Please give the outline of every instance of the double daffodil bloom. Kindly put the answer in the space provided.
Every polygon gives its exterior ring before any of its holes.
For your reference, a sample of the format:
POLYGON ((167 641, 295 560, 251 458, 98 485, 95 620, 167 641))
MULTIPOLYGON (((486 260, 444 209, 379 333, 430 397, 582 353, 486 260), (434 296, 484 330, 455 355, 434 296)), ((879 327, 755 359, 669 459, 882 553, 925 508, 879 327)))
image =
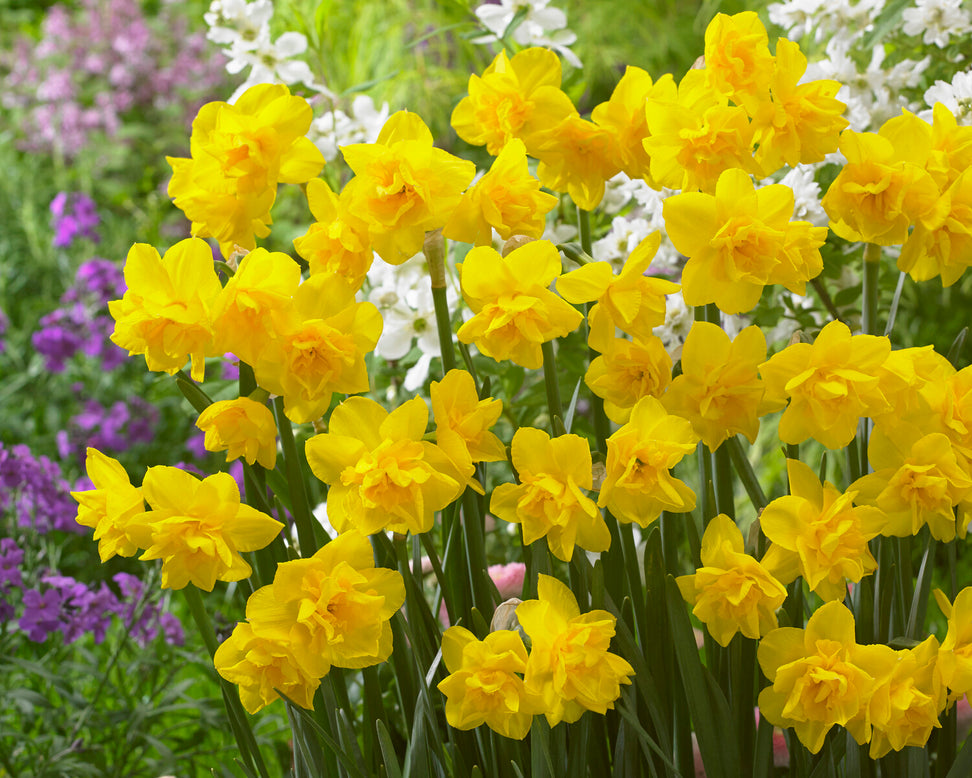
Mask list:
POLYGON ((371 399, 352 397, 333 410, 328 431, 307 440, 306 453, 313 474, 331 487, 328 496, 328 518, 339 533, 354 528, 366 535, 385 530, 401 533, 422 533, 431 529, 435 513, 457 499, 467 483, 447 453, 431 442, 423 440, 428 422, 428 408, 422 398, 412 398, 390 413, 371 399))

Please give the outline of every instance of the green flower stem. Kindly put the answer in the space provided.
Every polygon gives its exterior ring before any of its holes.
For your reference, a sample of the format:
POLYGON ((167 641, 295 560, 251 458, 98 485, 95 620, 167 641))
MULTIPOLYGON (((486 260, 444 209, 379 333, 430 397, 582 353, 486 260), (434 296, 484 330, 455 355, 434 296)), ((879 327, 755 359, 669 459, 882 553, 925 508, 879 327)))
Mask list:
POLYGON ((297 530, 302 558, 309 558, 317 551, 318 547, 314 532, 312 515, 306 493, 303 470, 301 466, 292 427, 289 419, 285 415, 283 398, 279 397, 274 400, 274 409, 282 446, 288 485, 290 490, 291 508, 297 530))
POLYGON ((875 589, 876 593, 874 633, 878 642, 887 642, 892 634, 892 606, 894 598, 895 583, 893 568, 897 565, 890 537, 880 537, 876 538, 878 548, 878 568, 875 573, 876 579, 875 589))
POLYGON ((582 250, 589 256, 592 256, 592 238, 590 220, 590 212, 578 206, 577 210, 578 216, 578 228, 579 238, 582 250))
POLYGON ((488 564, 485 545, 485 517, 483 507, 477 494, 467 487, 462 498, 462 535, 465 545, 466 556, 469 562, 468 567, 472 588, 472 603, 484 614, 491 614, 494 606, 492 584, 488 574, 488 564))
MULTIPOLYGON (((263 778, 268 778, 268 773, 245 712, 242 707, 237 688, 216 673, 221 687, 229 721, 241 753, 251 770, 255 767, 263 778)), ((210 656, 214 657, 218 646, 216 633, 202 599, 199 589, 190 584, 182 589, 188 607, 210 656)))
POLYGON ((559 418, 562 422, 564 417, 556 368, 556 362, 553 341, 547 341, 542 344, 543 368, 548 410, 550 418, 552 436, 558 436, 558 430, 555 425, 555 419, 559 418))
POLYGON ((878 284, 880 267, 881 247, 876 244, 867 243, 864 248, 863 257, 863 289, 862 312, 862 327, 864 334, 879 335, 877 320, 878 308, 878 284))
POLYGON ((456 368, 456 362, 450 313, 448 304, 446 288, 445 247, 441 234, 441 229, 427 235, 424 248, 429 267, 434 308, 444 373, 456 368))
POLYGON ((714 464, 714 487, 716 502, 716 509, 719 514, 724 514, 735 520, 734 486, 732 476, 732 464, 728 447, 723 445, 711 453, 714 464))
MULTIPOLYGON (((604 410, 604 400, 591 391, 590 395, 596 444, 599 452, 606 455, 606 441, 610 434, 610 426, 604 410)), ((592 260, 592 240, 590 220, 590 213, 578 206, 578 229, 582 254, 578 255, 567 253, 569 257, 580 264, 586 264, 592 260)), ((598 357, 598 353, 589 347, 588 352, 588 366, 598 357)), ((585 327, 587 322, 592 303, 587 303, 585 307, 585 327)))
POLYGON ((755 755, 756 727, 754 712, 756 704, 755 688, 756 642, 748 639, 740 634, 734 637, 728 648, 730 656, 731 690, 730 698, 736 721, 740 747, 741 771, 743 775, 751 773, 755 755))

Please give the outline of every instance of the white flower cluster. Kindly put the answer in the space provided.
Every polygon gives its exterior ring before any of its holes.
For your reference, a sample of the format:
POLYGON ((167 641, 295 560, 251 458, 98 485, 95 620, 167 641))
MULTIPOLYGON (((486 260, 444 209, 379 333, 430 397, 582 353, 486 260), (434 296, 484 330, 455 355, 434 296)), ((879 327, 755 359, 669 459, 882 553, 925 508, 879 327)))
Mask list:
MULTIPOLYGON (((427 381, 432 359, 441 355, 428 267, 424 254, 419 253, 400 266, 392 266, 376 258, 368 274, 368 290, 365 297, 380 310, 384 323, 383 332, 373 353, 388 361, 404 359, 416 344, 420 352, 418 360, 406 373, 403 384, 404 391, 415 392, 427 381)), ((458 294, 454 277, 447 276, 447 298, 450 310, 454 310, 458 294)))
POLYGON ((236 91, 229 101, 234 102, 249 87, 263 83, 302 84, 313 91, 329 96, 333 96, 325 85, 317 82, 307 62, 299 58, 306 52, 308 45, 306 37, 299 32, 284 32, 275 41, 271 39, 269 23, 274 11, 272 0, 213 0, 204 18, 209 28, 207 38, 225 48, 224 53, 229 59, 226 66, 228 72, 235 75, 251 68, 245 81, 236 91))
MULTIPOLYGON (((879 40, 869 51, 862 46, 867 33, 873 29, 875 20, 886 10, 884 0, 785 0, 767 6, 770 20, 784 29, 786 37, 796 40, 808 35, 818 42, 826 41, 825 58, 809 65, 805 80, 823 78, 836 79, 844 84, 836 97, 847 104, 847 116, 851 128, 858 131, 875 130, 888 119, 900 114, 902 108, 918 112, 925 106, 907 99, 902 93, 920 87, 932 59, 931 54, 919 61, 903 60, 892 66, 887 65, 885 44, 879 40)), ((902 9, 900 30, 904 35, 919 39, 925 45, 943 49, 947 46, 967 42, 972 29, 972 14, 969 0, 915 0, 912 6, 902 9)), ((972 123, 972 72, 966 71, 955 74, 951 83, 939 80, 923 94, 928 110, 919 114, 931 121, 931 108, 935 102, 943 102, 963 124, 972 123)), ((948 58, 957 65, 969 56, 959 44, 948 58)))
POLYGON ((924 99, 930 110, 920 115, 930 121, 931 109, 937 102, 941 102, 953 113, 959 124, 968 125, 972 124, 972 71, 956 73, 951 83, 939 80, 924 93, 924 99))
POLYGON ((522 47, 545 47, 556 51, 572 66, 581 68, 581 61, 569 47, 576 41, 576 34, 567 29, 566 13, 560 9, 548 6, 550 0, 501 0, 499 4, 485 3, 476 8, 474 12, 480 22, 489 32, 485 35, 472 39, 476 43, 486 44, 498 42, 505 37, 511 24, 518 21, 510 33, 511 40, 522 47))
POLYGON ((903 32, 907 35, 922 38, 923 43, 943 48, 948 45, 950 38, 965 35, 972 29, 972 20, 968 11, 962 8, 961 0, 916 0, 916 6, 903 11, 903 32))
POLYGON ((308 136, 320 150, 328 163, 336 159, 339 153, 339 147, 359 143, 374 143, 389 116, 389 106, 385 102, 379 110, 371 98, 365 95, 356 95, 352 101, 347 113, 333 106, 312 122, 308 136))

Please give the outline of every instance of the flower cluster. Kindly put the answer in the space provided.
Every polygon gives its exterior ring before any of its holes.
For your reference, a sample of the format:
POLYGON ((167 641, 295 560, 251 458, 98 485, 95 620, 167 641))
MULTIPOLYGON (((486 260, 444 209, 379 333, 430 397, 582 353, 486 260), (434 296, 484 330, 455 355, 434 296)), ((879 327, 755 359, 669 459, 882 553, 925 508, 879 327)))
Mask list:
POLYGON ((192 221, 192 235, 216 238, 225 257, 229 257, 238 245, 246 249, 255 248, 255 236, 265 237, 269 233, 270 213, 279 183, 305 183, 320 172, 324 160, 316 148, 305 136, 312 118, 311 109, 303 98, 291 95, 286 86, 263 84, 251 88, 232 104, 221 102, 206 103, 193 122, 189 158, 166 157, 174 172, 167 189, 175 204, 192 221))
POLYGON ((530 729, 534 715, 543 714, 550 726, 577 721, 586 710, 604 714, 620 696, 620 686, 630 684, 634 671, 627 661, 608 650, 615 631, 615 617, 602 609, 581 613, 574 594, 556 578, 540 574, 538 582, 538 599, 518 603, 515 616, 531 644, 529 654, 517 630, 493 630, 482 642, 464 627, 450 627, 442 637, 442 654, 450 675, 437 686, 447 698, 446 715, 451 726, 465 730, 484 724, 506 737, 522 740, 530 729))
POLYGON ((181 589, 190 583, 211 592, 216 581, 239 581, 249 576, 252 569, 240 553, 265 548, 284 526, 266 514, 240 502, 239 488, 230 474, 218 473, 201 480, 178 468, 161 466, 148 468, 141 487, 133 487, 124 468, 117 461, 94 449, 89 449, 85 467, 94 489, 71 492, 78 505, 75 519, 79 525, 94 527, 102 562, 116 555, 131 556, 143 548, 142 560, 162 559, 162 588, 181 589), (144 510, 146 501, 151 510, 144 510))
POLYGON ((75 509, 69 496, 70 486, 64 478, 58 465, 45 456, 34 456, 29 447, 25 445, 5 446, 0 443, 0 511, 12 513, 19 527, 30 527, 42 534, 55 530, 74 533, 83 531, 74 523, 75 509))
POLYGON ((235 75, 250 67, 245 81, 237 89, 230 101, 235 102, 246 90, 255 85, 277 83, 288 85, 300 83, 315 91, 330 94, 325 86, 317 82, 307 63, 298 58, 307 51, 307 37, 299 32, 286 32, 275 40, 271 40, 270 23, 274 10, 272 0, 213 0, 203 18, 209 27, 206 37, 211 41, 225 47, 224 54, 229 60, 226 64, 226 72, 235 75))
POLYGON ((872 760, 909 745, 924 746, 946 703, 945 687, 935 667, 940 644, 933 636, 912 649, 894 650, 884 645, 860 645, 855 640, 853 613, 836 601, 820 607, 810 618, 805 629, 788 627, 771 631, 760 643, 757 656, 761 668, 771 684, 759 694, 760 711, 776 726, 792 727, 802 743, 814 754, 820 750, 827 734, 834 725, 844 726, 859 744, 869 743, 872 760))
POLYGON ((312 708, 314 692, 331 667, 362 668, 384 662, 392 652, 391 619, 405 600, 404 582, 398 571, 375 567, 372 548, 364 536, 353 530, 340 535, 309 558, 284 562, 278 566, 272 583, 255 591, 247 601, 246 621, 238 624, 229 638, 217 650, 214 661, 219 674, 240 687, 240 696, 246 710, 252 714, 279 697, 278 691, 305 708, 312 708))
POLYGON ((114 619, 118 619, 132 635, 138 645, 145 647, 161 634, 169 645, 183 645, 185 637, 181 624, 173 614, 163 610, 161 601, 144 602, 144 586, 140 579, 126 573, 117 573, 112 578, 121 595, 103 582, 97 587, 92 587, 70 576, 53 574, 43 575, 40 579, 42 586, 23 590, 21 603, 23 614, 18 621, 19 627, 32 642, 43 642, 56 632, 60 633, 65 644, 69 644, 90 633, 96 644, 102 642, 114 619))
POLYGON ((76 273, 74 282, 61 297, 61 307, 40 318, 40 328, 32 335, 32 346, 44 357, 46 370, 57 373, 63 372, 68 361, 79 352, 99 361, 103 370, 110 372, 124 362, 125 354, 107 339, 114 324, 107 312, 108 301, 124 293, 125 287, 122 272, 116 263, 109 260, 95 257, 81 264, 76 273))
POLYGON ((187 18, 166 5, 150 18, 137 0, 84 0, 76 4, 54 4, 45 17, 39 42, 27 36, 19 37, 2 58, 0 67, 4 72, 4 106, 20 112, 20 145, 31 151, 56 152, 71 159, 87 146, 96 132, 115 138, 126 116, 137 110, 142 117, 175 107, 181 117, 198 108, 198 102, 223 81, 217 60, 210 54, 203 35, 189 32, 187 18))
MULTIPOLYGON (((951 285, 970 263, 972 137, 943 104, 927 120, 906 111, 871 133, 848 129, 836 80, 815 78, 798 43, 781 38, 773 49, 757 14, 716 17, 706 32, 704 63, 677 80, 628 67, 612 95, 584 119, 564 90, 560 58, 548 48, 500 51, 451 113, 456 134, 496 158, 477 181, 475 165, 441 149, 417 113, 394 112, 375 137, 340 147, 352 177, 339 189, 317 177, 324 159, 308 139, 312 109, 282 85, 256 84, 230 103, 204 105, 194 124, 190 159, 174 159, 170 193, 196 235, 164 251, 137 243, 128 255, 124 297, 110 302, 115 343, 171 375, 191 362, 191 378, 203 382, 206 360, 233 353, 247 394, 209 404, 198 417, 205 449, 247 461, 248 486, 271 484, 295 519, 297 539, 266 549, 283 525, 242 502, 230 475, 198 479, 177 468, 151 467, 137 488, 117 462, 94 450, 87 455, 93 489, 76 492, 78 523, 94 528, 100 554, 160 559, 163 588, 253 580, 244 620, 215 653, 215 666, 253 713, 281 696, 309 709, 331 667, 363 669, 392 659, 392 631, 402 629, 429 685, 436 673, 433 606, 421 601, 424 574, 453 623, 443 636, 445 718, 454 729, 489 727, 507 738, 524 739, 539 713, 553 726, 612 709, 635 670, 610 648, 617 621, 604 609, 583 613, 572 591, 554 577, 539 574, 536 599, 500 605, 488 635, 480 618, 496 599, 486 552, 484 508, 518 531, 530 577, 561 560, 578 582, 591 575, 591 600, 636 610, 621 639, 650 640, 639 573, 612 568, 633 563, 634 524, 647 531, 646 563, 659 548, 668 572, 681 564, 676 535, 684 526, 696 570, 677 579, 678 590, 707 630, 708 703, 720 703, 719 666, 746 640, 759 640, 758 661, 769 683, 758 699, 763 716, 817 753, 834 725, 842 726, 875 757, 926 742, 948 700, 969 693, 967 595, 941 601, 950 632, 901 650, 884 645, 906 619, 908 602, 867 624, 859 645, 846 601, 900 597, 887 569, 870 579, 890 550, 885 538, 923 535, 947 543, 966 536, 972 512, 972 369, 958 371, 929 347, 897 350, 869 318, 861 335, 836 316, 771 353, 764 333, 734 317, 755 310, 770 286, 791 303, 813 283, 829 305, 821 277, 828 228, 842 240, 903 246, 898 266, 919 281, 937 275, 951 285), (850 449, 850 473, 840 489, 787 451, 787 495, 765 500, 739 438, 757 443, 763 418, 776 411, 778 440, 793 448, 811 439, 829 450, 850 449), (293 244, 307 266, 263 247, 279 183, 303 183, 314 222, 293 244), (587 336, 587 367, 567 414, 560 406, 556 340, 587 336), (326 489, 327 532, 309 525, 289 421, 303 425, 305 463, 326 489), (506 380, 492 398, 495 362, 544 372, 550 435, 525 413, 540 385, 506 380), (547 220, 559 200, 543 187, 577 204, 582 246, 557 244, 547 220), (588 210, 637 202, 599 246, 590 240, 588 210), (434 353, 454 362, 454 334, 467 367, 430 384, 431 409, 421 391, 434 353), (402 385, 369 374, 372 352, 388 362, 417 360, 402 385), (839 151, 846 161, 821 202, 811 169, 839 151), (734 520, 733 465, 762 513, 734 520), (446 239, 472 246, 457 250, 460 301, 446 263, 446 239), (514 475, 505 482, 483 464, 510 457, 514 475), (696 488, 681 464, 693 453, 702 462, 696 488), (824 602, 801 628, 805 592, 824 602), (703 522, 671 520, 700 503, 703 522), (866 457, 853 443, 861 427, 871 436, 866 457), (204 236, 215 237, 227 262, 216 263, 204 236), (780 619, 789 585, 798 596, 780 619), (385 388, 385 404, 360 394, 385 388)), ((265 33, 269 4, 219 0, 213 32, 244 52, 265 33)), ((544 4, 532 4, 494 32, 512 38, 544 4)), ((676 593, 658 627, 677 635, 676 593)), ((181 376, 180 387, 201 408, 207 397, 181 376)), ((496 21, 514 6, 505 3, 479 15, 496 21)), ((582 354, 562 359, 577 379, 582 354)))
POLYGON ((487 44, 501 42, 508 37, 521 47, 545 47, 557 52, 574 67, 581 68, 581 61, 569 48, 576 40, 576 35, 567 28, 567 19, 564 10, 549 6, 549 0, 501 0, 497 3, 486 3, 477 7, 474 12, 479 21, 489 32, 473 39, 474 43, 487 44))
POLYGON ((95 229, 100 222, 95 203, 92 199, 83 193, 60 192, 50 203, 50 209, 52 216, 52 226, 55 233, 53 244, 56 248, 67 248, 78 238, 86 238, 96 242, 100 239, 95 229))

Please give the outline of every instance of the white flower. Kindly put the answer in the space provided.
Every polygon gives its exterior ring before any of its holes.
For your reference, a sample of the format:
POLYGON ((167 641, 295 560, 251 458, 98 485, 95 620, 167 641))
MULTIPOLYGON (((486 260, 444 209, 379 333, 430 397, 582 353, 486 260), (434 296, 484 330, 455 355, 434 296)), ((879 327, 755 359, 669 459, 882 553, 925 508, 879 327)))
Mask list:
MULTIPOLYGON (((944 81, 939 80, 924 93, 924 99, 927 105, 931 108, 940 101, 953 113, 959 123, 965 125, 972 124, 972 71, 956 73, 950 85, 944 81)), ((926 120, 931 121, 929 110, 926 120)))
POLYGON ((934 44, 940 48, 947 46, 951 36, 963 35, 970 30, 970 14, 961 8, 961 0, 916 0, 915 8, 906 8, 903 13, 903 31, 908 36, 921 36, 926 45, 934 44))
POLYGON ((643 215, 651 225, 653 229, 659 229, 664 230, 663 206, 666 199, 674 194, 678 193, 678 190, 664 188, 656 190, 646 184, 635 190, 634 194, 636 202, 643 208, 643 215))
POLYGON ((545 230, 542 238, 555 244, 576 241, 578 236, 578 228, 574 225, 562 222, 560 223, 549 223, 545 226, 545 230))
POLYGON ((290 84, 301 83, 314 90, 333 97, 332 93, 323 85, 316 83, 308 64, 302 60, 293 58, 303 54, 307 49, 307 39, 303 34, 295 32, 286 32, 279 36, 275 42, 271 42, 269 33, 259 36, 255 47, 250 48, 234 43, 227 54, 231 58, 226 67, 228 73, 237 74, 247 67, 252 68, 245 82, 236 90, 230 102, 234 101, 251 86, 263 83, 275 83, 290 84))
POLYGON ((614 267, 616 273, 619 273, 624 263, 634 250, 648 234, 652 232, 652 228, 646 219, 639 218, 615 217, 612 221, 611 229, 605 237, 593 243, 592 250, 594 260, 611 262, 614 267))
MULTIPOLYGON (((401 265, 395 267, 376 259, 368 275, 370 289, 366 297, 380 310, 384 323, 383 331, 374 353, 387 360, 404 359, 416 342, 421 353, 415 365, 407 371, 403 385, 406 391, 414 392, 427 381, 431 359, 441 355, 428 265, 422 252, 401 265)), ((450 310, 454 310, 458 294, 455 278, 447 274, 447 300, 450 310)))
POLYGON ((365 95, 357 95, 352 102, 349 114, 335 107, 326 109, 324 113, 313 121, 308 135, 322 153, 327 161, 332 161, 337 158, 339 147, 359 143, 374 143, 389 115, 388 103, 383 104, 380 110, 376 108, 372 99, 365 95))
POLYGON ((688 307, 684 302, 680 291, 666 296, 666 319, 664 324, 654 328, 653 333, 661 339, 673 362, 680 359, 682 347, 694 321, 694 308, 688 307))
POLYGON ((817 226, 827 226, 829 218, 820 203, 821 189, 814 176, 816 166, 800 165, 786 173, 778 182, 787 186, 793 191, 795 203, 793 216, 794 220, 809 221, 817 226))
POLYGON ((220 45, 235 45, 242 49, 256 47, 259 37, 270 34, 268 25, 274 11, 272 0, 256 0, 250 4, 243 0, 215 0, 211 4, 208 13, 204 14, 204 19, 210 28, 206 35, 208 39, 220 45))
POLYGON ((786 36, 791 39, 797 39, 811 33, 816 23, 816 18, 822 7, 824 0, 790 0, 786 2, 770 4, 767 9, 770 21, 785 30, 786 36))
POLYGON ((917 111, 917 107, 901 94, 902 90, 917 87, 931 60, 927 57, 920 61, 904 60, 891 67, 884 66, 885 52, 882 43, 874 46, 868 66, 862 71, 850 55, 851 42, 845 37, 832 39, 826 46, 826 59, 813 63, 809 66, 804 80, 831 79, 841 82, 842 86, 836 97, 847 105, 845 116, 849 119, 851 129, 859 132, 878 127, 888 119, 901 113, 902 107, 917 111))
POLYGON ((525 12, 512 33, 512 40, 523 47, 547 47, 556 51, 575 67, 581 67, 581 61, 568 47, 576 41, 576 35, 566 29, 567 21, 566 14, 560 9, 547 7, 550 0, 501 0, 500 4, 483 4, 474 10, 476 15, 489 34, 472 39, 474 43, 492 43, 501 40, 518 13, 525 12))

